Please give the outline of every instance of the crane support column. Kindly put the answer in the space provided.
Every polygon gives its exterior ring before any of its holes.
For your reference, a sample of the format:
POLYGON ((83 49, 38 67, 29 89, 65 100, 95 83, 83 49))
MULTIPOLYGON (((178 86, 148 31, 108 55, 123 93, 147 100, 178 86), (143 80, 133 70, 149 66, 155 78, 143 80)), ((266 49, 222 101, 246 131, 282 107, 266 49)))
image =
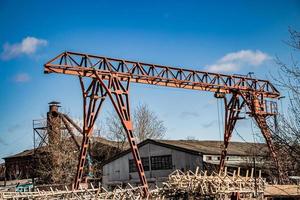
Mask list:
POLYGON ((264 116, 260 115, 255 115, 254 118, 264 137, 271 154, 272 158, 275 163, 276 168, 278 169, 279 181, 281 184, 285 183, 286 177, 284 176, 287 176, 283 174, 283 170, 281 164, 278 159, 275 149, 273 145, 272 138, 272 134, 271 136, 270 130, 267 124, 266 119, 264 116))
POLYGON ((254 107, 252 108, 253 112, 253 116, 264 137, 271 154, 273 160, 277 169, 278 169, 278 175, 279 181, 282 185, 283 184, 288 181, 288 179, 287 174, 284 174, 284 171, 281 164, 278 159, 272 140, 272 135, 270 131, 270 127, 268 126, 267 121, 266 119, 269 114, 275 114, 273 110, 273 106, 269 106, 272 108, 268 110, 268 107, 266 100, 265 102, 262 95, 253 95, 252 102, 252 104, 250 104, 254 107))
POLYGON ((241 103, 239 98, 239 94, 234 92, 228 102, 228 100, 226 96, 224 96, 225 117, 224 137, 223 149, 221 153, 221 155, 219 167, 219 172, 223 170, 225 165, 225 161, 227 154, 227 149, 236 123, 239 118, 239 115, 240 111, 244 105, 244 101, 241 103))
POLYGON ((267 123, 267 118, 268 116, 272 116, 277 114, 277 104, 274 102, 267 101, 265 100, 263 95, 261 94, 253 93, 249 93, 247 94, 243 94, 242 96, 246 103, 250 111, 250 117, 251 115, 254 119, 257 125, 261 131, 264 137, 270 152, 273 160, 278 171, 278 179, 281 184, 288 182, 288 177, 286 173, 284 173, 284 171, 280 162, 278 159, 276 151, 272 141, 272 135, 270 131, 270 128, 267 123))
POLYGON ((137 144, 133 134, 133 127, 131 118, 130 114, 129 95, 129 89, 130 77, 124 78, 120 78, 112 74, 109 77, 108 81, 103 80, 100 75, 99 76, 95 70, 95 74, 100 84, 104 87, 107 92, 110 99, 118 115, 126 133, 133 157, 139 176, 141 185, 143 186, 143 191, 145 196, 149 195, 148 194, 148 186, 145 174, 142 163, 141 157, 140 157, 137 144))
POLYGON ((79 77, 80 83, 82 91, 83 101, 83 130, 82 141, 80 151, 79 159, 78 163, 76 176, 74 182, 74 189, 78 189, 83 177, 85 163, 89 145, 89 140, 93 132, 94 125, 96 120, 104 101, 107 94, 103 87, 96 79, 91 79, 93 80, 89 83, 87 88, 85 88, 85 83, 82 77, 80 75, 79 77))

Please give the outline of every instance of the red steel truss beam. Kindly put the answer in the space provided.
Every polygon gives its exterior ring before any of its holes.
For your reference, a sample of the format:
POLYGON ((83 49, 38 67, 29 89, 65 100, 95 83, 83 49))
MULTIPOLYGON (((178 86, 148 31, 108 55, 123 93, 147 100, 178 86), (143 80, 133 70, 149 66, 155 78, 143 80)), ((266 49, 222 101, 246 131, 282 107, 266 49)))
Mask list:
POLYGON ((125 130, 132 150, 133 155, 139 174, 141 183, 144 187, 144 194, 148 194, 148 186, 139 154, 132 132, 132 128, 129 110, 129 82, 188 89, 207 91, 222 95, 218 98, 224 98, 225 108, 225 122, 224 145, 221 155, 220 170, 225 166, 225 160, 230 139, 240 112, 243 107, 248 107, 251 116, 255 119, 265 138, 279 172, 281 181, 287 178, 283 172, 281 164, 278 161, 275 150, 272 143, 269 129, 266 124, 266 117, 276 114, 276 110, 272 102, 266 101, 266 98, 278 98, 280 95, 279 91, 267 80, 255 79, 242 76, 228 75, 198 71, 145 63, 78 53, 70 52, 64 52, 48 62, 44 66, 45 73, 59 73, 79 76, 83 92, 84 106, 84 139, 82 144, 77 173, 75 181, 75 188, 79 188, 78 187, 83 175, 83 171, 88 145, 88 139, 92 133, 93 125, 99 112, 95 112, 95 107, 99 110, 105 97, 109 96, 125 130), (92 82, 86 90, 85 88, 82 79, 84 77, 91 78, 92 82), (95 91, 90 88, 101 88, 101 93, 95 91), (95 106, 99 97, 101 100, 99 106, 95 106), (230 99, 227 100, 226 94, 231 95, 230 99), (89 112, 86 111, 89 106, 89 112))
POLYGON ((208 91, 230 93, 234 90, 238 90, 242 92, 247 92, 251 91, 261 94, 267 98, 278 98, 280 95, 279 91, 267 80, 256 79, 242 76, 228 75, 178 68, 132 61, 85 54, 70 52, 64 52, 45 64, 45 73, 59 73, 91 77, 95 78, 95 76, 92 72, 92 70, 97 70, 98 74, 104 79, 109 79, 109 74, 112 73, 116 74, 120 79, 130 77, 132 82, 172 87, 208 91))

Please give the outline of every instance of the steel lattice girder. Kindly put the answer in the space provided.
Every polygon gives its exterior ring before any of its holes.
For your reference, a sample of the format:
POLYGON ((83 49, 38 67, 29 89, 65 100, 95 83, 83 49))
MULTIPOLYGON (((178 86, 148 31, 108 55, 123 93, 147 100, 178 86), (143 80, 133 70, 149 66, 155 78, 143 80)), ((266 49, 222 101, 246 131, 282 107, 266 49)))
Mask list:
POLYGON ((78 53, 70 52, 64 52, 45 64, 45 73, 59 73, 91 77, 95 77, 92 71, 97 69, 97 74, 103 79, 109 79, 108 75, 112 73, 116 74, 119 78, 125 78, 130 77, 131 82, 173 87, 208 91, 230 93, 234 90, 248 92, 250 91, 262 94, 268 98, 276 98, 280 96, 279 92, 269 81, 241 76, 220 74, 172 67, 125 60, 78 53))
MULTIPOLYGON (((251 114, 255 119, 260 118, 257 122, 265 121, 267 116, 277 114, 275 112, 267 110, 265 98, 273 98, 277 99, 280 95, 279 91, 267 80, 256 79, 244 76, 228 75, 198 71, 152 64, 91 55, 71 52, 64 52, 48 62, 44 66, 44 73, 56 73, 74 75, 79 76, 83 92, 84 104, 84 109, 94 105, 93 101, 86 102, 87 98, 99 97, 96 93, 88 96, 88 91, 84 91, 82 79, 84 77, 91 78, 96 84, 101 85, 109 96, 127 133, 128 139, 131 145, 132 150, 138 170, 141 182, 145 189, 146 194, 148 190, 147 183, 142 164, 140 163, 138 150, 132 134, 131 120, 130 119, 128 98, 129 88, 129 82, 139 83, 178 88, 198 90, 229 94, 241 96, 247 105, 251 114), (128 85, 121 86, 123 81, 128 85)), ((226 150, 236 119, 232 120, 234 118, 238 118, 238 112, 228 119, 228 129, 225 134, 224 143, 226 147, 223 151, 222 159, 226 158, 226 150)), ((86 155, 83 153, 87 147, 88 143, 82 143, 82 150, 78 167, 80 169, 77 173, 75 184, 76 189, 81 179, 86 155)), ((97 114, 92 116, 84 110, 84 119, 88 120, 92 118, 92 124, 85 127, 86 129, 86 136, 89 137, 93 128, 93 124, 96 119, 97 114)), ((266 139, 275 161, 279 165, 277 158, 269 138, 266 139)), ((261 129, 264 136, 268 127, 258 124, 261 129)), ((238 104, 232 106, 234 112, 235 108, 238 104)), ((227 114, 231 115, 230 109, 227 114)), ((280 166, 277 170, 281 170, 280 166)), ((90 87, 86 90, 90 90, 90 87)))

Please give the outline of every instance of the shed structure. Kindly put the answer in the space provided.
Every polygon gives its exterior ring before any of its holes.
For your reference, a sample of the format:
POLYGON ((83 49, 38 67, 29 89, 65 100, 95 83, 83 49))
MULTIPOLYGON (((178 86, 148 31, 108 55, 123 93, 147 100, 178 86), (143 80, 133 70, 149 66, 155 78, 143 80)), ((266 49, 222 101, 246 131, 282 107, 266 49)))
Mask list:
MULTIPOLYGON (((222 142, 218 141, 179 140, 156 140, 148 139, 138 144, 138 146, 145 172, 149 184, 161 186, 161 183, 166 180, 170 173, 177 169, 184 171, 190 170, 195 171, 198 166, 203 170, 216 170, 220 161, 220 151, 222 142)), ((136 186, 139 182, 139 177, 135 167, 131 151, 128 149, 105 162, 103 169, 103 175, 102 182, 105 187, 112 188, 118 185, 121 186, 129 183, 136 186)), ((263 159, 268 151, 266 144, 260 143, 231 142, 226 159, 226 163, 229 168, 244 167, 252 163, 253 156, 255 155, 257 159, 257 165, 260 165, 259 158, 263 159)))

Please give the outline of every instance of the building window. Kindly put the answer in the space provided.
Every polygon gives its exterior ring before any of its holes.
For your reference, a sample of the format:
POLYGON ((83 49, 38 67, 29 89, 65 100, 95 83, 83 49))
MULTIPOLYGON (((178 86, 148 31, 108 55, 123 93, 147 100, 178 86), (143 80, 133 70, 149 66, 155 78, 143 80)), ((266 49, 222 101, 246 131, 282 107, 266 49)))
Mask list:
MULTIPOLYGON (((149 171, 149 157, 142 157, 141 160, 142 158, 142 162, 144 170, 145 171, 149 171)), ((131 159, 129 161, 129 173, 136 172, 137 172, 136 166, 134 161, 135 160, 131 159)))
POLYGON ((172 155, 165 155, 163 156, 152 156, 151 159, 151 170, 159 170, 172 169, 172 155))
POLYGON ((212 156, 207 156, 207 160, 210 161, 208 160, 212 160, 212 156))

